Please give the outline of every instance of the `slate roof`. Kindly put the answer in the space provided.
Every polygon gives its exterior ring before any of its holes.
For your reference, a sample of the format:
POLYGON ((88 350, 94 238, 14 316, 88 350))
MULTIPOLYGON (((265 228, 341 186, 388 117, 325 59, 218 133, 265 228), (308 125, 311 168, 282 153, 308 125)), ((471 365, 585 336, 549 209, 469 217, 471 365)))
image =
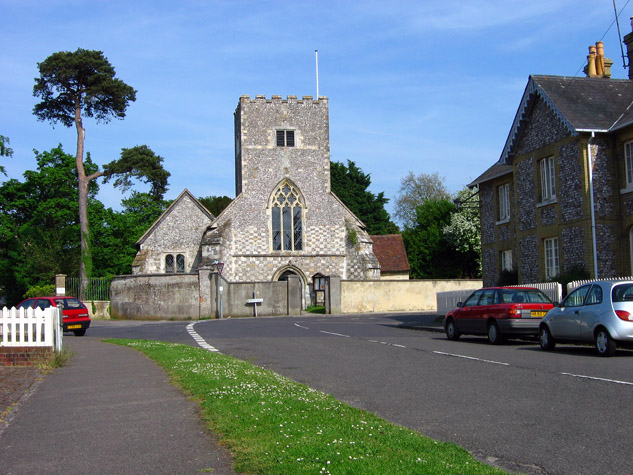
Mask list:
POLYGON ((576 77, 534 75, 530 77, 500 159, 501 164, 507 162, 522 122, 527 117, 532 103, 532 99, 537 95, 543 99, 566 126, 571 134, 575 135, 581 132, 608 132, 613 131, 633 123, 633 82, 629 80, 604 78, 576 77))
POLYGON ((380 264, 381 272, 409 272, 410 268, 403 240, 401 234, 391 234, 389 235, 374 235, 370 236, 373 242, 373 251, 380 264))
POLYGON ((512 165, 507 165, 497 162, 488 169, 472 182, 466 186, 471 188, 484 182, 512 173, 513 169, 512 165))

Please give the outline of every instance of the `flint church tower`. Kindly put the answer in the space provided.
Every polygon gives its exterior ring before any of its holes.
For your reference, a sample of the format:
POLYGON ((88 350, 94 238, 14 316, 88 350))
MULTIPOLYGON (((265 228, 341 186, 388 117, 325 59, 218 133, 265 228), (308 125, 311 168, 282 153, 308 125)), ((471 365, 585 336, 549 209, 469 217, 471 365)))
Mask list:
POLYGON ((218 260, 225 263, 223 277, 232 282, 284 280, 290 273, 299 276, 307 291, 315 275, 334 276, 349 280, 371 280, 381 278, 378 262, 372 251, 372 244, 363 224, 331 191, 328 98, 305 96, 300 100, 295 96, 266 98, 242 96, 235 112, 235 175, 236 197, 229 207, 216 218, 204 236, 201 250, 203 264, 218 260))

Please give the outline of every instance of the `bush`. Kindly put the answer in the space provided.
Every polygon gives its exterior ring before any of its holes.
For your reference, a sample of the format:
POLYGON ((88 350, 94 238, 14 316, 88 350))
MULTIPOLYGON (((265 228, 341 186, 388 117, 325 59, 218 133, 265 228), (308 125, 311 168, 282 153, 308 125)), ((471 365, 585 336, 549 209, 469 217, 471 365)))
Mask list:
POLYGON ((42 296, 54 296, 56 293, 56 289, 54 284, 47 285, 35 286, 30 287, 27 291, 23 296, 25 298, 37 297, 42 296))
POLYGON ((590 273, 586 269, 582 264, 575 264, 567 270, 559 275, 550 281, 557 282, 561 284, 563 288, 563 296, 567 295, 566 294, 567 284, 571 282, 582 280, 589 280, 591 277, 590 273))
POLYGON ((518 270, 503 270, 500 274, 499 278, 496 285, 500 287, 514 285, 518 285, 518 270))

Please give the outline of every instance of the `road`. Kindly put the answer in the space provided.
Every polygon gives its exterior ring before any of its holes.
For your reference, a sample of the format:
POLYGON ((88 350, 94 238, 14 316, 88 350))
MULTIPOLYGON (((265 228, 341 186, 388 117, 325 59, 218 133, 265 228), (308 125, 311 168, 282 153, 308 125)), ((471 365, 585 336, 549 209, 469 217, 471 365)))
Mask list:
MULTIPOLYGON (((200 321, 192 327, 208 344, 223 353, 250 361, 334 396, 338 399, 440 440, 453 442, 467 449, 479 459, 510 470, 531 473, 628 473, 633 459, 629 437, 633 432, 633 371, 633 351, 619 351, 614 358, 598 358, 590 347, 560 346, 552 353, 542 352, 534 342, 513 342, 500 346, 489 345, 484 338, 463 337, 458 341, 448 341, 442 333, 407 329, 402 326, 416 320, 412 315, 361 315, 334 317, 316 316, 200 321)), ((142 338, 196 344, 187 331, 187 322, 97 322, 90 329, 91 336, 142 338)))

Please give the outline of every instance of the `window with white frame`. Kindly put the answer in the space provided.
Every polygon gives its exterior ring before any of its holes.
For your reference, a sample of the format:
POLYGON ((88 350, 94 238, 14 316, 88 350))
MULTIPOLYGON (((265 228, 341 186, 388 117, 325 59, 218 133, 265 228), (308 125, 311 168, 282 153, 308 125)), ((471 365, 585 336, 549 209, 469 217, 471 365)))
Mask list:
POLYGON ((625 161, 626 183, 626 188, 633 188, 633 141, 625 144, 624 148, 625 152, 625 161))
POLYGON ((511 271, 513 270, 512 259, 512 250, 503 250, 505 251, 501 251, 501 270, 504 271, 511 271))
POLYGON ((554 157, 549 157, 539 161, 541 182, 542 201, 551 201, 556 199, 556 191, 555 166, 554 157))
POLYGON ((545 276, 547 280, 555 278, 559 275, 560 266, 559 265, 559 253, 558 238, 548 238, 544 240, 545 268, 545 276))
POLYGON ((510 218, 510 184, 504 184, 498 187, 498 212, 499 210, 498 219, 500 221, 508 221, 510 218))

